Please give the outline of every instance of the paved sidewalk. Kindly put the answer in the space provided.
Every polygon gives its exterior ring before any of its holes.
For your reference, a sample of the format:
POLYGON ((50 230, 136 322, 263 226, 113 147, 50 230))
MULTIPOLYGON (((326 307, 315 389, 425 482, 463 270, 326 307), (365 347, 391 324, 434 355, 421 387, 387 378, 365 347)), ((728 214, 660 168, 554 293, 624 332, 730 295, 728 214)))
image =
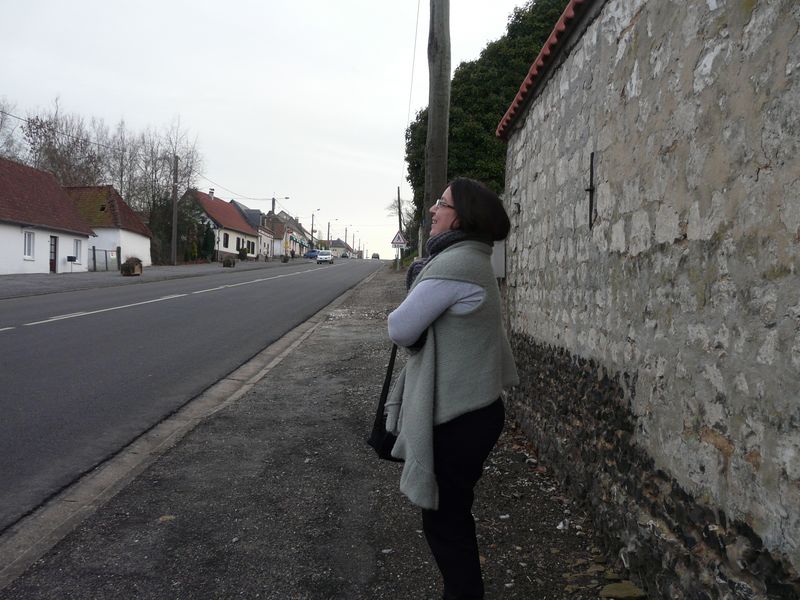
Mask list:
MULTIPOLYGON (((397 491, 401 465, 379 461, 365 443, 390 350, 385 317, 402 299, 404 275, 386 267, 327 309, 244 393, 201 422, 83 521, 0 593, 0 599, 213 598, 324 599, 373 600, 382 598, 415 600, 441 597, 439 578, 422 534, 419 512, 397 491)), ((584 512, 561 492, 520 432, 509 422, 478 486, 475 512, 489 599, 597 598, 602 588, 620 578, 604 559, 584 512)))
POLYGON ((248 261, 237 261, 236 266, 232 268, 225 268, 219 263, 206 263, 171 266, 155 266, 145 267, 141 276, 122 276, 119 271, 112 271, 48 274, 22 274, 0 275, 0 299, 13 298, 60 292, 125 285, 133 285, 162 280, 200 276, 215 273, 280 268, 309 261, 298 258, 287 263, 276 260, 268 262, 248 261))

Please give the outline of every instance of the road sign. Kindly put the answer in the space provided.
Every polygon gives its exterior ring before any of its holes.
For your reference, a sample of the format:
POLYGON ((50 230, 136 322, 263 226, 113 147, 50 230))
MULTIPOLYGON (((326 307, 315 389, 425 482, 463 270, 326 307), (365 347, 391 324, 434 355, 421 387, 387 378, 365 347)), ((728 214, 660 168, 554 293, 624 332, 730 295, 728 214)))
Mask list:
POLYGON ((406 246, 407 242, 400 231, 398 231, 391 242, 391 246, 397 248, 406 246))

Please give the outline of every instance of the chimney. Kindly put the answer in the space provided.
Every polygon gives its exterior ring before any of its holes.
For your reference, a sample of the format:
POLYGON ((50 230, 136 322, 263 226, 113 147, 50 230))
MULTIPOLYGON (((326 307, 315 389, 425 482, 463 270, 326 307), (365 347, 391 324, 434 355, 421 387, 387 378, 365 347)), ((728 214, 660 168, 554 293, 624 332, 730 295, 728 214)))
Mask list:
POLYGON ((215 191, 214 188, 210 188, 209 191, 209 195, 212 200, 214 199, 214 195, 215 191))

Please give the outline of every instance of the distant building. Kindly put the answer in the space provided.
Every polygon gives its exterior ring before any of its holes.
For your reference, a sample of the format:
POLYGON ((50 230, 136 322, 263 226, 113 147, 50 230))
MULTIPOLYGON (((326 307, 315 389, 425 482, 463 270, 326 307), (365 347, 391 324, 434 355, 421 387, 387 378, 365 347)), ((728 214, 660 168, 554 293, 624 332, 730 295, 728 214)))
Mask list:
POLYGON ((274 256, 280 256, 285 255, 290 256, 293 249, 295 256, 301 256, 311 248, 311 235, 302 225, 302 224, 283 210, 276 214, 271 211, 265 216, 265 223, 272 229, 274 236, 274 256))
POLYGON ((0 157, 0 274, 25 273, 54 273, 87 271, 88 242, 93 233, 90 227, 52 174, 0 157))
POLYGON ((189 198, 196 202, 203 212, 206 223, 210 224, 214 232, 215 240, 214 247, 216 260, 221 260, 226 256, 237 257, 241 248, 245 248, 249 258, 256 259, 258 250, 258 232, 247 221, 239 210, 232 204, 221 199, 214 197, 212 188, 208 194, 195 190, 188 190, 183 198, 189 198))
POLYGON ((338 238, 330 243, 330 248, 333 255, 337 257, 342 257, 346 252, 348 256, 352 256, 354 251, 350 245, 338 238))
POLYGON ((274 257, 274 243, 275 235, 272 229, 269 225, 267 216, 261 211, 257 209, 252 209, 233 199, 231 203, 242 215, 245 219, 258 233, 258 250, 257 255, 259 259, 262 258, 268 259, 274 257))
POLYGON ((114 256, 116 265, 112 268, 118 268, 119 263, 130 257, 139 258, 144 266, 151 266, 151 231, 123 199, 114 187, 110 185, 101 186, 73 187, 64 188, 81 215, 92 228, 96 236, 91 240, 88 254, 89 270, 104 270, 97 262, 101 260, 105 261, 110 253, 114 256))

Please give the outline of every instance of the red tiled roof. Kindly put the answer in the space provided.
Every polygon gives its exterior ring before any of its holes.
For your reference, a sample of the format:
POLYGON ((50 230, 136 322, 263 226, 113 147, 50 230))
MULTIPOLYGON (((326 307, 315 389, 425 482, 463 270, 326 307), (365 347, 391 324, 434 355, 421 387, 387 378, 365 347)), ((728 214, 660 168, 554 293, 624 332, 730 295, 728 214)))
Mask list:
POLYGON ((93 227, 98 228, 102 227, 123 229, 152 238, 152 233, 139 217, 122 198, 114 187, 110 185, 102 186, 76 187, 64 187, 66 194, 71 198, 82 217, 93 227))
POLYGON ((81 216, 73 203, 66 194, 52 174, 0 157, 0 221, 85 235, 89 236, 93 233, 89 225, 81 216))
POLYGON ((227 229, 254 236, 258 235, 256 231, 249 225, 240 212, 234 205, 230 203, 215 197, 213 198, 207 194, 196 190, 192 192, 194 198, 207 215, 218 225, 227 229))
POLYGON ((521 114, 529 99, 529 94, 536 84, 538 84, 537 77, 540 73, 544 73, 551 60, 556 56, 557 52, 575 26, 577 13, 592 4, 593 0, 571 0, 568 4, 530 69, 511 105, 501 120, 496 130, 496 135, 502 139, 507 140, 512 125, 521 114))

